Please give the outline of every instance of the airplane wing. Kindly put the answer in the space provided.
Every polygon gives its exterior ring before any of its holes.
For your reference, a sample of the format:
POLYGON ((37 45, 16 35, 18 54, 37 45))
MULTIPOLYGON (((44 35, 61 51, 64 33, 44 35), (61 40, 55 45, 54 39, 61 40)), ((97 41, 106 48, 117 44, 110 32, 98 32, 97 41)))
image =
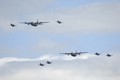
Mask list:
POLYGON ((70 55, 72 53, 59 53, 61 54, 70 55))
POLYGON ((20 23, 28 24, 28 25, 32 23, 30 22, 22 22, 20 23))
POLYGON ((44 23, 50 23, 48 22, 38 22, 39 26, 40 25, 44 23))
POLYGON ((78 55, 86 53, 89 53, 87 52, 77 52, 79 53, 75 53, 78 55))

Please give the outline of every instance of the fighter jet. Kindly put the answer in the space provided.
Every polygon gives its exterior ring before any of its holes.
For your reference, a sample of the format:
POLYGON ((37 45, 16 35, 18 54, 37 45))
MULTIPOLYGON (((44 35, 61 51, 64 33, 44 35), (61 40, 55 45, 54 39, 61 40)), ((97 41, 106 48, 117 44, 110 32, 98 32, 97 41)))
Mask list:
POLYGON ((108 54, 105 56, 111 57, 113 55, 108 54))
POLYGON ((44 64, 40 63, 40 66, 44 66, 44 64))
POLYGON ((16 25, 11 23, 10 26, 15 27, 16 25))
POLYGON ((99 56, 100 54, 101 53, 97 53, 96 51, 95 55, 99 56))
POLYGON ((39 22, 37 19, 37 22, 19 22, 21 23, 34 26, 35 27, 39 25, 41 25, 45 23, 50 23, 48 22, 39 22))
POLYGON ((59 24, 64 23, 58 20, 57 23, 59 24))
POLYGON ((48 61, 45 63, 50 64, 53 62, 48 61))
POLYGON ((77 57, 75 56, 80 55, 84 53, 89 53, 87 52, 78 52, 76 51, 75 53, 71 52, 72 53, 62 53, 60 54, 64 54, 69 56, 70 55, 74 57, 77 57))

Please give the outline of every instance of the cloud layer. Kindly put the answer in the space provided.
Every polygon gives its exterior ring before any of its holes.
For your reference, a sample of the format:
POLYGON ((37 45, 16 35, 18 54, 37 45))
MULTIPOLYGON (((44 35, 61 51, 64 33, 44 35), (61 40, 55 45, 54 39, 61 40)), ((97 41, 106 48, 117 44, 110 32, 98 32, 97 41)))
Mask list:
MULTIPOLYGON (((119 54, 117 54, 109 58, 102 56, 102 55, 96 58, 90 58, 90 57, 84 60, 80 59, 81 58, 74 60, 76 59, 69 59, 68 61, 64 60, 59 60, 56 61, 54 57, 54 62, 50 65, 45 65, 44 67, 38 66, 39 62, 41 62, 42 61, 35 62, 33 61, 38 59, 23 59, 17 58, 19 59, 12 58, 14 59, 10 61, 18 61, 13 63, 9 63, 3 66, 0 66, 0 72, 2 72, 0 78, 2 80, 21 80, 21 79, 24 80, 28 79, 31 80, 35 79, 38 80, 40 79, 45 80, 51 80, 49 79, 56 80, 62 80, 60 79, 67 80, 74 80, 72 79, 78 80, 82 79, 87 80, 106 80, 118 80, 120 79, 119 74, 120 73, 119 66, 119 54), (31 63, 25 62, 23 61, 31 61, 29 62, 31 63), (21 63, 18 63, 20 61, 22 61, 21 63), (37 66, 36 64, 37 62, 37 66)), ((50 59, 49 56, 45 56, 40 59, 43 60, 50 59)), ((62 59, 66 59, 66 57, 62 57, 62 59)), ((61 59, 61 57, 59 58, 61 59)), ((57 57, 56 59, 58 59, 57 57)))
POLYGON ((0 66, 1 66, 7 63, 14 62, 29 62, 36 61, 40 61, 47 60, 45 61, 50 60, 72 60, 83 59, 87 59, 91 57, 96 57, 94 55, 88 54, 81 54, 81 55, 76 57, 68 56, 56 56, 48 55, 44 55, 40 57, 34 59, 28 58, 24 58, 10 57, 0 58, 0 66))

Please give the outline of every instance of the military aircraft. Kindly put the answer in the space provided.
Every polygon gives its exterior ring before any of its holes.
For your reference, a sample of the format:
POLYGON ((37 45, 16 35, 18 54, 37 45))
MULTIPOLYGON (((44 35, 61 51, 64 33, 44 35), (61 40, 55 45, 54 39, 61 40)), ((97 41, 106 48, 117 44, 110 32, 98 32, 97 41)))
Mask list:
POLYGON ((58 20, 57 23, 59 24, 64 23, 58 20))
POLYGON ((96 51, 95 55, 99 56, 100 54, 101 53, 97 53, 96 51))
POLYGON ((113 55, 108 54, 105 56, 111 57, 113 55))
POLYGON ((40 63, 40 66, 44 66, 44 64, 40 63))
POLYGON ((74 57, 77 57, 75 56, 80 55, 84 53, 89 53, 87 52, 77 52, 77 50, 74 54, 73 52, 67 53, 62 53, 60 54, 64 54, 69 56, 70 55, 74 57))
POLYGON ((41 25, 45 23, 50 23, 48 22, 39 22, 37 19, 37 22, 19 22, 21 23, 34 26, 35 27, 39 25, 41 25))
POLYGON ((11 23, 10 26, 15 27, 16 25, 11 23))
POLYGON ((50 64, 53 62, 48 61, 45 63, 50 64))

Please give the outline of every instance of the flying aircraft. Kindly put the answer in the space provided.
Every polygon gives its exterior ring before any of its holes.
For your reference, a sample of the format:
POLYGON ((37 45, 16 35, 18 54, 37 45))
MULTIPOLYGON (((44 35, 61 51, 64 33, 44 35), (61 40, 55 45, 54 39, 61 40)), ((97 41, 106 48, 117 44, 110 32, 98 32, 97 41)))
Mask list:
POLYGON ((97 53, 96 51, 95 55, 99 56, 100 54, 101 53, 97 53))
POLYGON ((57 23, 59 24, 64 23, 58 20, 57 23))
POLYGON ((39 22, 37 19, 37 22, 19 22, 21 23, 34 26, 35 27, 39 25, 41 25, 45 23, 50 23, 48 22, 39 22))
POLYGON ((75 56, 80 55, 84 53, 89 53, 87 52, 77 52, 77 50, 74 54, 73 52, 67 53, 62 53, 60 54, 64 54, 69 56, 70 55, 74 57, 77 57, 75 56))
POLYGON ((40 66, 44 66, 44 64, 40 63, 40 66))
POLYGON ((11 23, 10 26, 15 27, 16 25, 11 23))
POLYGON ((45 63, 50 64, 53 62, 48 61, 45 63))
POLYGON ((108 54, 105 56, 111 57, 113 55, 108 54))

